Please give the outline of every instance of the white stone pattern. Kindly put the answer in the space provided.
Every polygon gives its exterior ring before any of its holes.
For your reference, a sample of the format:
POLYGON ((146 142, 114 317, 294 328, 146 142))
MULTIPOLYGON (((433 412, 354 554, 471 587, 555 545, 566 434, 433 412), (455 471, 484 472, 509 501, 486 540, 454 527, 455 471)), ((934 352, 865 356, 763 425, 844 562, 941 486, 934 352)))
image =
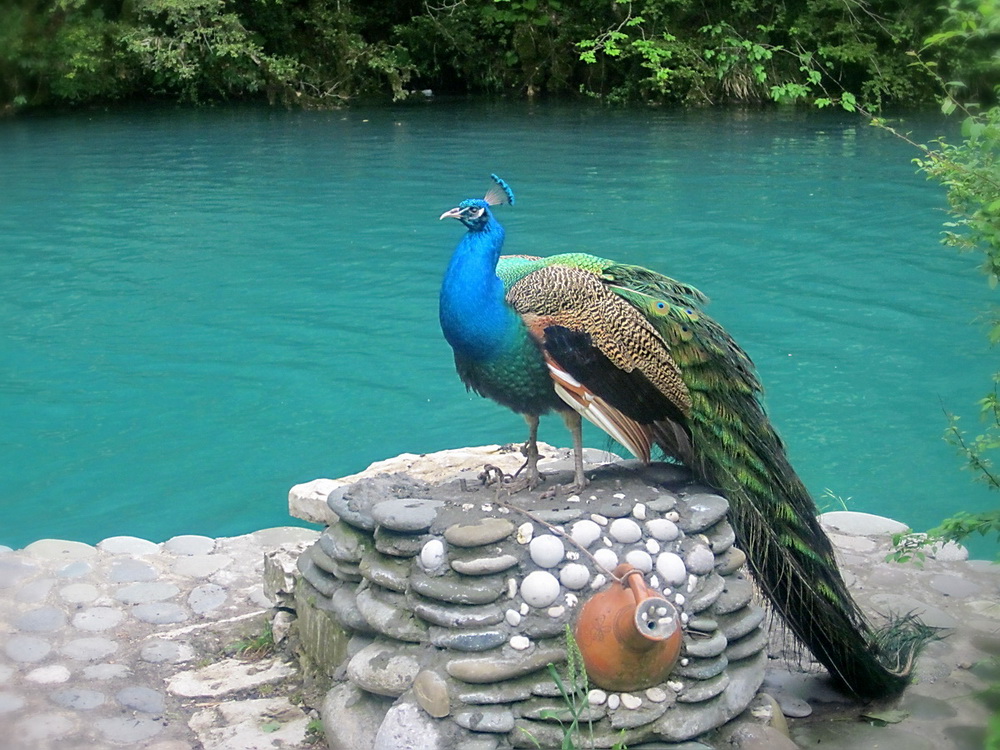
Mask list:
POLYGON ((596 477, 583 497, 540 499, 537 492, 514 495, 504 502, 481 502, 448 486, 415 488, 413 498, 399 499, 399 486, 383 487, 375 477, 333 492, 328 505, 339 518, 298 561, 305 597, 365 647, 348 651, 344 671, 355 688, 404 703, 415 700, 428 716, 452 718, 456 731, 492 732, 502 736, 499 747, 521 747, 532 736, 544 746, 559 744, 560 728, 548 712, 560 697, 546 666, 552 662, 565 674, 565 633, 588 598, 607 584, 617 563, 627 561, 644 572, 646 580, 677 606, 686 629, 682 658, 664 683, 624 692, 591 689, 588 709, 596 737, 616 741, 624 730, 627 744, 649 741, 681 742, 720 725, 746 708, 763 678, 764 650, 763 611, 751 603, 751 586, 741 573, 745 556, 734 547, 725 499, 690 488, 672 492, 645 482, 642 470, 618 470, 614 479, 596 477), (523 503, 531 517, 516 509, 523 503))

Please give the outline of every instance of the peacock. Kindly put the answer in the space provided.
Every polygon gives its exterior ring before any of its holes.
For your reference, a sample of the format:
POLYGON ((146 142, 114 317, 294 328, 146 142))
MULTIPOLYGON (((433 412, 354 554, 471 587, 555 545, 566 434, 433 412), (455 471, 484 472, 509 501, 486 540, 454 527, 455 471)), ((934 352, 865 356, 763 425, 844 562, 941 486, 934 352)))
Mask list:
POLYGON ((539 486, 537 435, 540 416, 555 409, 565 420, 572 435, 575 472, 568 490, 580 491, 587 483, 583 463, 581 417, 590 420, 646 464, 656 447, 729 497, 731 522, 757 584, 784 622, 846 692, 860 699, 876 699, 899 693, 907 682, 915 655, 933 633, 912 616, 900 617, 881 629, 873 628, 850 595, 836 564, 832 546, 817 520, 815 503, 788 461, 782 441, 772 427, 760 401, 761 386, 750 358, 719 324, 701 311, 708 299, 694 287, 644 268, 576 251, 544 257, 501 255, 506 233, 490 208, 515 201, 510 185, 493 174, 493 183, 483 199, 468 199, 439 217, 459 220, 467 228, 450 261, 441 286, 439 313, 441 328, 453 350, 457 373, 468 388, 525 416, 529 434, 518 489, 539 486))

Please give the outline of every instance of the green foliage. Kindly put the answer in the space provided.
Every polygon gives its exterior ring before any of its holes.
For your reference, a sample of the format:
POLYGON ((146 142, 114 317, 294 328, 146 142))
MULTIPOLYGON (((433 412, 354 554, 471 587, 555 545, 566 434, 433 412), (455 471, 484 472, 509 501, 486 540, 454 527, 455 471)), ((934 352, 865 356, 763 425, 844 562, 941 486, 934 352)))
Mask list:
MULTIPOLYGON (((347 0, 127 0, 15 0, 0 7, 0 106, 88 101, 154 95, 189 101, 248 98, 327 107, 366 94, 405 98, 411 88, 527 95, 581 91, 604 100, 688 103, 793 101, 844 88, 857 92, 866 107, 889 101, 911 103, 927 100, 933 92, 928 76, 897 53, 936 29, 937 0, 880 7, 878 15, 864 2, 837 0, 736 0, 580 0, 572 4, 562 0, 371 0, 365 3, 347 0)), ((940 61, 952 65, 972 58, 957 36, 942 38, 940 61)), ((975 88, 985 73, 976 73, 967 82, 975 88)))

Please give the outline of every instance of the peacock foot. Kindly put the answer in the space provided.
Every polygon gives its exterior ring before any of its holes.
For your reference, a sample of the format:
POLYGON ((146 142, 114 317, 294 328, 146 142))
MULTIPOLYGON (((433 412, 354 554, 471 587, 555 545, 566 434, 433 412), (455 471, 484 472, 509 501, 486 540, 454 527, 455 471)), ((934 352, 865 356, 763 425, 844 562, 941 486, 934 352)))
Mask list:
POLYGON ((529 466, 530 462, 526 462, 513 474, 506 473, 497 466, 490 464, 485 465, 483 470, 478 477, 484 486, 495 486, 500 487, 509 494, 514 494, 526 490, 533 490, 544 482, 544 476, 533 466, 529 466), (525 468, 529 469, 523 475, 525 468))
POLYGON ((571 495, 580 493, 588 486, 589 482, 585 477, 580 481, 575 481, 563 484, 554 485, 541 494, 541 499, 549 499, 561 494, 571 495))

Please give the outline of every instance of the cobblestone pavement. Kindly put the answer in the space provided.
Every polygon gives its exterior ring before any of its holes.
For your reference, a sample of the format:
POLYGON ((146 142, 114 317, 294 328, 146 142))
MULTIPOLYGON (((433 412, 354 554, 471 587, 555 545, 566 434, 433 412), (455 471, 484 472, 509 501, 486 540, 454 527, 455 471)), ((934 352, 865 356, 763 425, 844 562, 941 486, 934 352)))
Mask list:
POLYGON ((272 606, 262 590, 264 553, 277 547, 314 540, 316 532, 290 527, 264 530, 238 537, 217 539, 201 536, 179 536, 159 544, 133 537, 112 537, 94 546, 62 540, 40 540, 16 551, 0 546, 0 748, 7 750, 44 750, 48 748, 147 748, 151 750, 194 750, 213 747, 251 750, 255 740, 232 736, 240 721, 231 711, 252 707, 265 716, 284 713, 264 729, 274 738, 295 720, 294 735, 301 740, 307 720, 303 712, 282 698, 248 700, 248 693, 294 674, 293 668, 277 660, 251 663, 225 658, 226 645, 262 632, 272 606))

